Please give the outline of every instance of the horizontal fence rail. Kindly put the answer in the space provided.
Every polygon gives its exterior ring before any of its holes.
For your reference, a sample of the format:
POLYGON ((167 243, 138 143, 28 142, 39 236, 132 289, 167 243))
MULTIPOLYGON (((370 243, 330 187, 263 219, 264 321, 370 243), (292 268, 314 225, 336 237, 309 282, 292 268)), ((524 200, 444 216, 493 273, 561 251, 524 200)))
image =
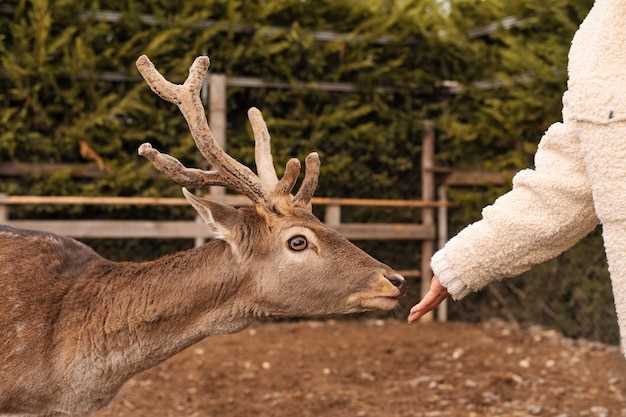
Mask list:
MULTIPOLYGON (((16 220, 5 222, 11 226, 24 229, 44 231, 57 234, 79 238, 144 238, 167 239, 184 239, 209 238, 213 237, 208 228, 199 227, 198 223, 193 221, 151 221, 83 220, 16 220)), ((347 224, 334 225, 333 228, 351 240, 422 240, 435 238, 435 228, 416 224, 351 223, 347 224)))
MULTIPOLYGON (((147 206, 151 205, 170 206, 187 206, 190 204, 183 198, 151 197, 95 197, 73 196, 0 196, 0 205, 130 205, 147 206)), ((449 202, 437 201, 390 199, 333 198, 329 197, 314 197, 312 201, 313 205, 334 206, 357 206, 411 208, 436 208, 449 206, 449 202)), ((243 196, 235 195, 225 195, 211 199, 235 206, 244 206, 250 204, 250 200, 243 196)))
MULTIPOLYGON (((181 198, 139 197, 94 197, 72 196, 0 196, 0 222, 19 228, 39 230, 79 238, 146 238, 169 239, 205 239, 213 237, 209 230, 198 226, 197 221, 158 221, 136 220, 11 220, 9 214, 9 206, 34 205, 124 205, 147 206, 187 206, 188 202, 181 198)), ((317 197, 313 199, 313 204, 326 206, 325 219, 326 223, 351 240, 436 240, 436 229, 434 224, 400 223, 342 223, 341 218, 341 206, 410 208, 428 208, 447 207, 447 202, 416 200, 335 198, 317 197)), ((238 195, 222 195, 214 198, 227 204, 242 206, 250 204, 248 198, 238 195)))
MULTIPOLYGON (((157 206, 189 206, 188 202, 181 198, 143 197, 95 197, 73 196, 8 196, 0 194, 0 223, 23 229, 39 230, 72 237, 98 239, 103 238, 116 239, 139 238, 180 239, 207 239, 213 237, 208 229, 200 227, 197 222, 191 221, 96 220, 9 220, 9 206, 38 205, 102 205, 157 206)), ((447 202, 437 201, 376 199, 332 198, 318 197, 313 199, 313 204, 326 206, 326 222, 345 236, 352 240, 422 240, 435 238, 435 228, 418 224, 341 223, 341 206, 389 207, 404 208, 428 208, 437 207, 444 210, 447 206, 447 202)), ((227 204, 243 206, 251 203, 246 197, 235 195, 223 195, 216 198, 227 204)), ((422 274, 421 270, 399 270, 399 273, 408 278, 419 278, 422 274)))

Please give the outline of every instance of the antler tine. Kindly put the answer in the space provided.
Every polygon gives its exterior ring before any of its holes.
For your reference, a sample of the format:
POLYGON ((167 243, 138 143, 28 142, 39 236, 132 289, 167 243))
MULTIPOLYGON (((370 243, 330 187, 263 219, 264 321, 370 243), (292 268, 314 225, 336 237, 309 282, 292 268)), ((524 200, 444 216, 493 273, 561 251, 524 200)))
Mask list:
MULTIPOLYGON (((208 124, 199 95, 200 89, 209 65, 209 58, 204 56, 196 58, 189 71, 189 75, 183 85, 173 84, 165 79, 156 69, 147 56, 143 55, 136 62, 137 68, 152 90, 162 98, 177 105, 185 118, 195 143, 204 157, 219 173, 221 185, 227 186, 247 196, 254 202, 269 203, 269 196, 260 180, 252 171, 229 156, 218 144, 208 124)), ((162 154, 158 157, 148 151, 147 155, 153 155, 152 161, 158 169, 176 181, 177 175, 190 175, 181 164, 177 165, 162 154)))
POLYGON ((177 98, 179 86, 168 81, 157 71, 153 64, 146 55, 141 55, 136 62, 136 67, 146 82, 153 92, 166 101, 178 104, 177 98))
POLYGON ((305 177, 294 200, 294 204, 306 208, 310 207, 311 201, 317 187, 319 178, 320 168, 320 161, 318 153, 314 152, 307 155, 305 162, 306 168, 305 177))
POLYGON ((203 82, 209 67, 210 61, 207 56, 200 56, 195 59, 191 66, 189 70, 189 74, 183 85, 183 86, 187 87, 192 95, 195 95, 199 93, 202 87, 203 82))
POLYGON ((266 190, 270 192, 274 190, 278 183, 278 180, 273 161, 271 149, 271 138, 266 124, 261 111, 254 107, 248 110, 248 116, 252 129, 255 142, 255 158, 258 175, 266 190))
POLYGON ((185 167, 182 163, 175 158, 169 155, 161 153, 152 147, 151 143, 144 143, 139 147, 138 154, 151 161, 155 168, 164 174, 178 184, 184 187, 203 188, 213 185, 226 186, 227 184, 223 177, 217 171, 207 171, 185 167))
POLYGON ((283 176, 276 186, 274 192, 275 194, 280 195, 289 195, 291 192, 299 176, 301 168, 301 164, 299 160, 294 157, 287 162, 285 170, 283 176))

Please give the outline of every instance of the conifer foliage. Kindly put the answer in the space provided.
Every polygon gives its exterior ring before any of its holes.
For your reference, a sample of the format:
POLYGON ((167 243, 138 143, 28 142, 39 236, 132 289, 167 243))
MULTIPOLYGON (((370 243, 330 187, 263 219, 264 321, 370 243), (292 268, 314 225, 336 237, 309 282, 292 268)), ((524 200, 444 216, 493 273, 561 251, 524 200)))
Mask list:
MULTIPOLYGON (((137 146, 146 140, 192 166, 201 163, 184 123, 173 107, 152 95, 137 75, 133 61, 145 52, 170 79, 182 79, 194 57, 205 53, 211 57, 211 72, 283 82, 335 82, 355 84, 359 91, 335 93, 306 90, 228 88, 228 146, 230 154, 252 166, 253 148, 245 117, 247 107, 255 105, 264 111, 275 142, 277 166, 282 166, 288 155, 302 156, 317 149, 323 158, 320 192, 327 196, 419 198, 419 168, 422 119, 433 119, 437 127, 437 153, 440 165, 510 171, 529 166, 542 132, 560 118, 561 92, 565 89, 567 54, 573 33, 591 6, 592 0, 253 0, 87 0, 10 0, 0 3, 0 161, 71 164, 97 161, 102 171, 96 178, 75 178, 70 170, 61 170, 51 175, 1 179, 0 192, 12 194, 178 196, 178 187, 158 176, 137 155, 137 146)), ((609 291, 607 285, 576 293, 556 285, 514 284, 519 287, 505 288, 503 298, 520 303, 511 314, 525 319, 555 321, 568 332, 612 339, 613 327, 596 332, 594 323, 611 321, 608 309, 593 309, 600 316, 587 320, 577 307, 590 302, 607 305, 607 298, 591 299, 609 291), (544 292, 552 296, 545 309, 525 310, 515 291, 544 292)), ((479 208, 505 190, 494 188, 451 190, 454 201, 462 206, 452 213, 457 227, 479 217, 479 208)), ((161 217, 189 216, 190 212, 167 209, 89 208, 72 208, 75 217, 161 217)), ((569 271, 572 286, 583 287, 605 271, 580 272, 573 254, 550 265, 569 271)), ((392 264, 415 263, 416 245, 388 248, 372 244, 392 264)), ((417 213, 382 212, 374 214, 355 211, 347 216, 385 216, 400 222, 417 213)), ((479 297, 463 304, 468 310, 456 310, 465 316, 491 304, 479 297)), ((68 208, 29 209, 28 215, 68 216, 68 208)), ((601 253, 596 239, 581 249, 601 253)), ((506 312, 497 302, 495 311, 506 312)))

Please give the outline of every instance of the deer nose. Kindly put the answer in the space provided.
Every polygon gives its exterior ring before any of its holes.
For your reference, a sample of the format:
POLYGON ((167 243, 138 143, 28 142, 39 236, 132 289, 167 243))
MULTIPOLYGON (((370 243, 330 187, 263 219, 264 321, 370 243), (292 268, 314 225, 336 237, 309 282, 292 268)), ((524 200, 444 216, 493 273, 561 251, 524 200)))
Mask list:
POLYGON ((385 276, 388 281, 393 285, 403 292, 406 286, 406 281, 404 277, 399 274, 395 273, 390 274, 385 276))

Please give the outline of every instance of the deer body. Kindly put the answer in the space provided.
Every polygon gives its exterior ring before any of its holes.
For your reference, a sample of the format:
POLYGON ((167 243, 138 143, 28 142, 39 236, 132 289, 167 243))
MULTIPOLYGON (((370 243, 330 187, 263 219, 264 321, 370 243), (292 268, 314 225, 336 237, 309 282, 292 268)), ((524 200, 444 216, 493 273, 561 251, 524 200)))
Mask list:
POLYGON ((0 340, 0 416, 75 416, 88 414, 107 404, 130 377, 161 362, 206 336, 236 332, 261 317, 326 315, 395 308, 404 288, 404 279, 388 267, 369 256, 332 229, 321 223, 311 212, 311 200, 319 174, 319 157, 311 153, 306 160, 306 174, 297 195, 290 194, 300 172, 300 163, 294 158, 287 163, 283 177, 279 181, 273 166, 268 132, 260 112, 254 108, 248 113, 255 139, 258 175, 228 156, 217 144, 209 128, 198 96, 209 58, 197 58, 184 85, 173 85, 163 78, 144 55, 136 65, 152 89, 163 98, 180 106, 197 146, 216 171, 208 171, 186 168, 177 160, 145 144, 138 150, 159 170, 183 186, 203 188, 213 185, 226 185, 249 197, 253 206, 238 209, 196 196, 183 188, 183 193, 216 237, 201 247, 148 262, 111 262, 76 240, 51 234, 0 226, 0 327, 5 333, 0 340))
POLYGON ((40 414, 84 414, 106 405, 125 381, 138 372, 153 366, 192 344, 208 336, 237 331, 251 323, 257 313, 246 305, 228 246, 219 241, 213 241, 202 247, 146 263, 117 263, 104 259, 87 247, 72 239, 47 234, 0 227, 0 252, 2 259, 0 278, 3 285, 0 308, 0 328, 4 329, 0 349, 0 411, 40 414), (27 269, 17 261, 21 256, 29 259, 27 269))

